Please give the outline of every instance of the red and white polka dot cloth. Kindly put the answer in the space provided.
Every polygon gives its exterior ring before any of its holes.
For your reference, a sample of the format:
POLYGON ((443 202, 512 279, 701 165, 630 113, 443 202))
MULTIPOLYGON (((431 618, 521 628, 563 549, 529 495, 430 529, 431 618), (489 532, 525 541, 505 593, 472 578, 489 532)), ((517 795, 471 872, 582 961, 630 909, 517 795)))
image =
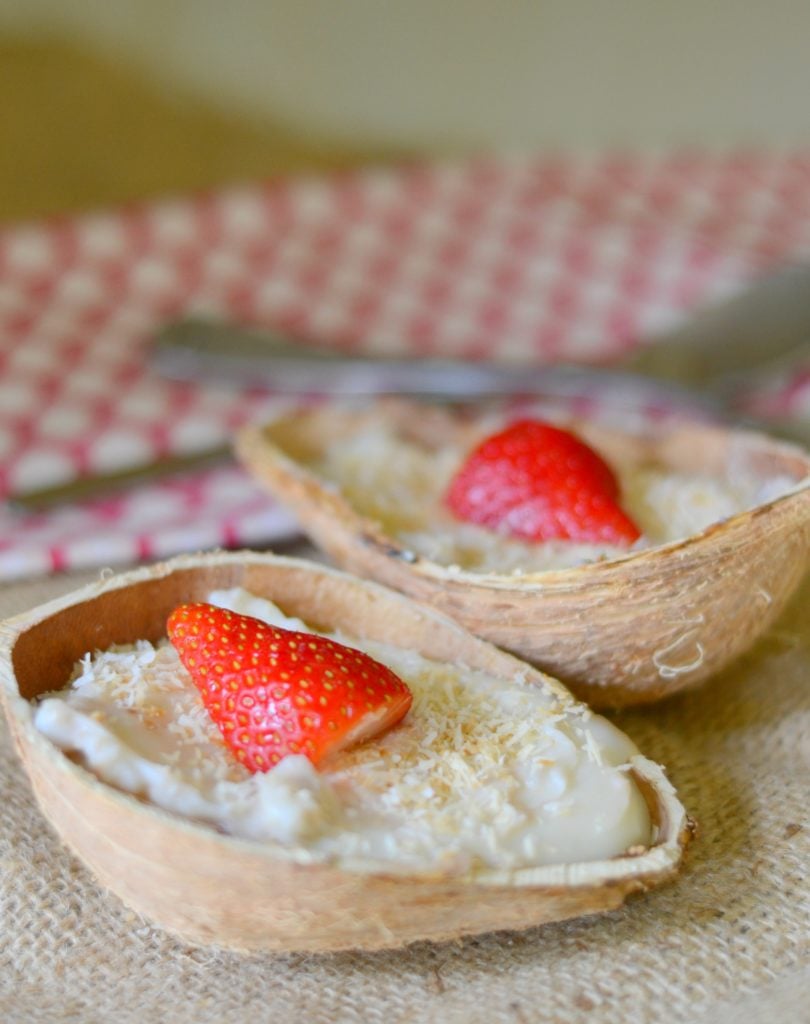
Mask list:
MULTIPOLYGON (((145 348, 157 325, 190 312, 273 326, 329 344, 381 352, 582 361, 619 353, 673 325, 698 303, 728 294, 771 266, 810 254, 810 151, 799 153, 686 154, 578 159, 517 158, 350 174, 326 179, 240 187, 198 197, 8 229, 0 233, 0 494, 212 446, 273 403, 272 395, 161 381, 146 365, 145 348)), ((0 504, 0 578, 161 556, 206 546, 264 544, 292 533, 292 522, 237 469, 224 467, 101 500, 25 517, 0 504)), ((810 414, 810 371, 768 381, 756 401, 768 409, 810 414)))

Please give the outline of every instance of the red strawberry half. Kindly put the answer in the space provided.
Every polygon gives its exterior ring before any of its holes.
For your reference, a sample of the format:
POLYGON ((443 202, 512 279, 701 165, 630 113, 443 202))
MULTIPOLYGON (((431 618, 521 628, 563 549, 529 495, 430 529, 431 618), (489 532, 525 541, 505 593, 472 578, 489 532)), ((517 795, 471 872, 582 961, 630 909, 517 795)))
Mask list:
POLYGON ((304 754, 316 765, 335 752, 379 734, 397 723, 409 710, 413 696, 404 682, 392 671, 364 653, 317 635, 283 629, 209 604, 184 604, 173 611, 167 622, 168 636, 201 693, 204 705, 233 753, 251 772, 266 771, 288 754, 304 754))
POLYGON ((612 471, 598 455, 571 433, 538 420, 521 420, 483 441, 469 456, 452 480, 445 498, 447 505, 458 518, 525 540, 540 542, 555 539, 628 545, 640 537, 640 531, 618 504, 618 484, 612 471))

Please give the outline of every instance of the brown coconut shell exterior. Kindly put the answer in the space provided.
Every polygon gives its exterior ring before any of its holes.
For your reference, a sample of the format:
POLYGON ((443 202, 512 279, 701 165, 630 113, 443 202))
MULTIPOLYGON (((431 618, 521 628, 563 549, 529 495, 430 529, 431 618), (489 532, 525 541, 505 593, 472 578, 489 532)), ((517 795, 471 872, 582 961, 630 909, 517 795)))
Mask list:
POLYGON ((786 476, 796 485, 779 498, 715 524, 693 536, 614 559, 565 569, 515 575, 455 571, 413 553, 350 505, 334 486, 318 478, 306 465, 336 439, 385 420, 412 440, 438 448, 451 443, 463 451, 481 434, 474 414, 396 401, 352 411, 335 405, 299 412, 241 432, 235 441, 238 455, 257 480, 294 512, 306 533, 344 569, 382 583, 445 612, 472 631, 563 680, 575 695, 597 708, 614 708, 656 701, 706 680, 743 653, 776 619, 801 580, 810 559, 810 456, 799 448, 756 433, 692 423, 639 436, 575 419, 565 423, 611 462, 665 465, 677 470, 726 476, 739 469, 763 479, 786 476))
MULTIPOLYGON (((459 877, 440 873, 403 876, 386 875, 359 865, 349 870, 305 863, 301 851, 236 839, 166 812, 100 782, 37 732, 32 722, 32 699, 65 684, 75 661, 87 651, 141 638, 156 640, 165 634, 166 615, 180 602, 203 599, 212 588, 242 586, 277 601, 285 611, 317 624, 410 647, 429 657, 459 662, 508 678, 526 667, 436 612, 378 586, 308 562, 265 555, 223 553, 182 558, 97 583, 12 620, 0 627, 0 671, 3 701, 14 738, 43 812, 66 842, 106 886, 137 911, 189 941, 246 950, 328 950, 392 947, 423 939, 441 940, 497 929, 515 929, 616 908, 629 896, 661 884, 677 874, 693 826, 660 767, 639 756, 631 768, 650 808, 655 838, 651 848, 609 860, 506 872, 480 871, 459 877)), ((531 681, 554 692, 565 705, 574 700, 556 681, 529 669, 531 681)))

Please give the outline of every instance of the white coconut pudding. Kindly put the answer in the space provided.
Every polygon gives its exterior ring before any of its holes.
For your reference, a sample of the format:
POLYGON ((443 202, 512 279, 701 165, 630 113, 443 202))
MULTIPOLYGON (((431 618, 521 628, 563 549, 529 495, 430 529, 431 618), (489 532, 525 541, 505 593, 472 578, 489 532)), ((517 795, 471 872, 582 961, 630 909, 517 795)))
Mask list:
POLYGON ((642 536, 629 548, 607 543, 585 543, 566 540, 531 542, 515 539, 453 517, 442 499, 465 453, 453 444, 429 448, 414 441, 383 419, 327 444, 309 468, 328 484, 337 487, 356 512, 378 522, 385 534, 416 554, 448 568, 471 572, 516 574, 568 568, 603 559, 610 559, 695 535, 708 526, 778 497, 795 485, 795 480, 781 477, 764 481, 743 470, 727 477, 679 471, 659 465, 637 465, 611 460, 611 467, 619 481, 622 506, 640 528, 642 536))
MULTIPOLYGON (((202 821, 230 835, 295 847, 300 860, 400 873, 502 869, 601 860, 650 846, 654 840, 647 805, 629 770, 637 749, 618 730, 583 706, 560 705, 555 695, 530 684, 519 671, 510 681, 459 665, 440 663, 399 647, 333 634, 337 641, 362 650, 394 671, 410 688, 414 702, 408 715, 391 731, 332 757, 317 770, 305 756, 290 755, 269 771, 252 775, 234 757, 201 702, 200 695, 168 640, 113 648, 81 659, 67 688, 40 699, 34 721, 40 732, 105 782, 175 814, 202 821)), ((265 600, 238 589, 211 593, 209 602, 287 629, 308 629, 265 600)), ((407 473, 420 474, 419 462, 414 460, 407 473)))

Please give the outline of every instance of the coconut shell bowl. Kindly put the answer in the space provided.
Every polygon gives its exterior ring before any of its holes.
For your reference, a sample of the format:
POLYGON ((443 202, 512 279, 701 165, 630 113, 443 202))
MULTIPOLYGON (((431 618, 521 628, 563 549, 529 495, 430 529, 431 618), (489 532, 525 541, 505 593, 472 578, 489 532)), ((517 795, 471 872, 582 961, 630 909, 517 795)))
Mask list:
POLYGON ((180 603, 204 599, 213 588, 240 586, 276 602, 286 612, 319 627, 339 628, 349 635, 387 641, 432 658, 469 666, 506 679, 525 671, 530 684, 550 690, 565 709, 576 702, 559 683, 472 634, 440 612, 380 586, 313 563, 260 554, 223 553, 182 558, 101 581, 5 623, 0 634, 0 690, 13 737, 42 810, 59 834, 105 886, 138 912, 189 941, 246 950, 327 950, 392 947, 423 939, 441 940, 496 929, 516 929, 619 907, 627 897, 658 885, 677 874, 692 826, 661 768, 641 756, 632 758, 631 773, 649 809, 652 828, 651 844, 608 860, 543 866, 510 871, 471 870, 462 875, 433 871, 411 874, 387 874, 364 864, 313 863, 296 847, 234 838, 203 824, 161 810, 148 802, 105 784, 39 733, 32 722, 37 697, 66 685, 75 662, 87 652, 144 639, 155 641, 165 635, 167 615, 180 603))
MULTIPOLYGON (((349 498, 337 480, 325 478, 318 469, 333 447, 372 429, 387 431, 446 463, 448 450, 460 461, 486 428, 477 413, 396 401, 353 409, 331 404, 288 414, 269 423, 248 428, 237 437, 236 450, 247 468, 275 498, 293 511, 303 529, 338 565, 362 577, 378 581, 451 616, 467 629, 561 679, 577 696, 595 707, 610 708, 653 702, 702 683, 743 653, 776 619, 802 579, 810 554, 810 456, 800 448, 756 433, 698 423, 648 430, 642 435, 584 421, 562 422, 612 465, 661 467, 673 473, 697 474, 714 481, 744 479, 768 496, 687 536, 573 566, 532 571, 471 571, 424 556, 349 498), (768 482, 780 481, 777 491, 768 495, 768 482)), ((435 503, 435 523, 445 522, 448 513, 435 503)))

